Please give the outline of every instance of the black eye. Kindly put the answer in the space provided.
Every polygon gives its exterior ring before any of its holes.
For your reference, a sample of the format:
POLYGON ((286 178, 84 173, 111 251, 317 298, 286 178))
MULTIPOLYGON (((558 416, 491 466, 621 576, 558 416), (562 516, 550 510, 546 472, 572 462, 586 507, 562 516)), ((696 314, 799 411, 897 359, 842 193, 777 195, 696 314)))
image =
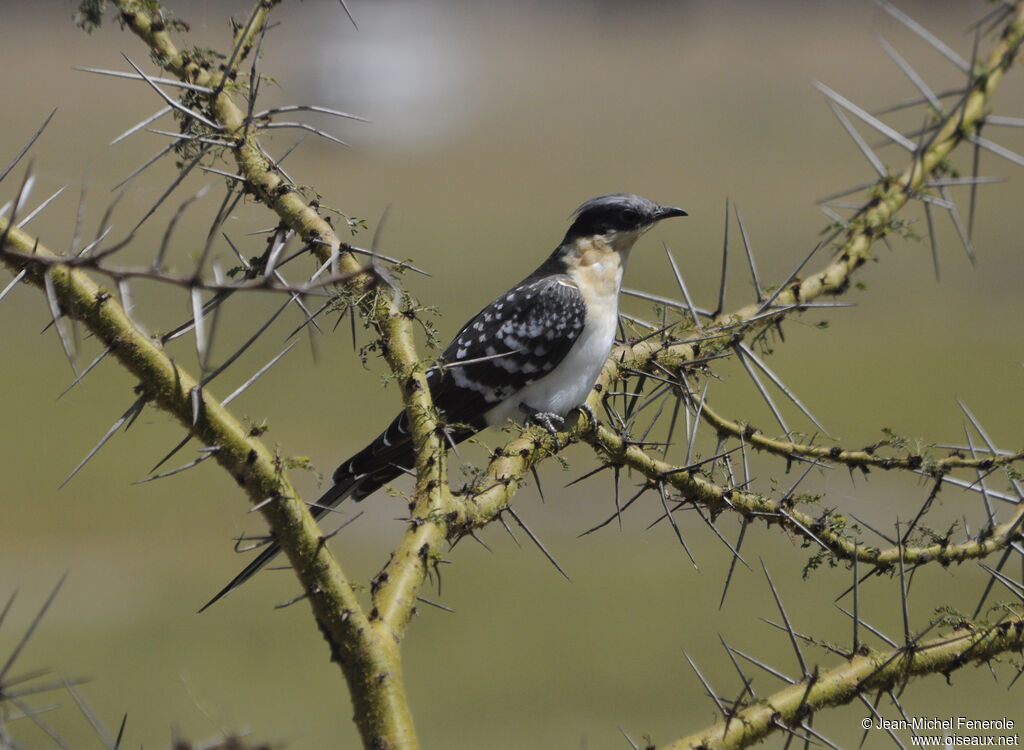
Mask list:
POLYGON ((639 212, 634 209, 623 209, 620 214, 619 219, 619 224, 621 229, 629 229, 634 228, 639 225, 641 217, 639 212))

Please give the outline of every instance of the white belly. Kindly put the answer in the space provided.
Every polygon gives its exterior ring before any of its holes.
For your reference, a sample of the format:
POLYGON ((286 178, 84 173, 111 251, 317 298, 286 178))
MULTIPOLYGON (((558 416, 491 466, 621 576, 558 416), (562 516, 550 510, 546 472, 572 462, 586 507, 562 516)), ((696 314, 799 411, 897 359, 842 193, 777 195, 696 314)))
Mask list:
POLYGON ((588 321, 580 337, 567 355, 552 372, 524 388, 489 411, 484 417, 489 425, 500 425, 510 418, 521 422, 525 416, 519 408, 520 403, 537 410, 564 416, 586 400, 612 348, 617 324, 617 314, 603 316, 593 323, 588 321))

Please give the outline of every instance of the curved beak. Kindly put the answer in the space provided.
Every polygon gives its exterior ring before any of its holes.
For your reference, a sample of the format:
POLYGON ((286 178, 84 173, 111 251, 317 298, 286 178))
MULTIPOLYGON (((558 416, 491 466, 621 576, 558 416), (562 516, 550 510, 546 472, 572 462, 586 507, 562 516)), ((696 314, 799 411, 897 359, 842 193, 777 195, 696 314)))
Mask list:
POLYGON ((672 206, 661 206, 656 210, 655 220, 658 221, 669 218, 676 217, 684 217, 689 215, 684 209, 672 206))

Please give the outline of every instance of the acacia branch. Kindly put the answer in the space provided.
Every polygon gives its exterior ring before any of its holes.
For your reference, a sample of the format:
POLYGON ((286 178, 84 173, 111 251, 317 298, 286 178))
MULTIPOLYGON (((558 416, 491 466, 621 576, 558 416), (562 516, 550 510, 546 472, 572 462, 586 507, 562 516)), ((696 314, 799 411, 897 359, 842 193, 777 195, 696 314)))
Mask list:
POLYGON ((729 715, 713 726, 668 745, 669 750, 695 750, 736 749, 750 746, 781 728, 800 729, 812 715, 821 709, 850 703, 861 696, 898 687, 912 678, 937 674, 948 675, 967 664, 988 662, 1002 654, 1024 648, 1024 619, 1017 614, 989 627, 965 624, 961 630, 927 641, 909 644, 887 652, 865 649, 842 664, 824 672, 815 671, 812 675, 729 715))
POLYGON ((602 427, 585 437, 611 464, 627 466, 646 476, 649 482, 660 482, 679 491, 681 502, 698 504, 706 508, 714 515, 727 511, 734 512, 749 520, 760 519, 821 546, 838 559, 857 560, 874 566, 881 571, 897 566, 901 559, 908 564, 921 564, 935 561, 944 564, 958 563, 970 559, 980 559, 1005 548, 1022 537, 1023 503, 1008 522, 993 527, 985 536, 960 543, 939 540, 927 546, 898 545, 885 549, 864 545, 845 534, 845 518, 828 512, 819 517, 813 517, 794 508, 792 499, 786 496, 776 499, 757 493, 717 484, 697 470, 690 470, 654 458, 638 446, 631 444, 614 431, 602 427))
POLYGON ((234 143, 231 151, 248 190, 277 214, 285 225, 297 233, 323 263, 333 257, 340 273, 354 274, 365 271, 335 232, 329 222, 318 214, 316 205, 307 202, 258 145, 258 131, 246 110, 239 106, 233 96, 239 63, 248 55, 255 40, 263 30, 269 11, 280 0, 262 0, 256 4, 247 24, 238 28, 234 42, 235 64, 220 72, 203 59, 195 59, 178 49, 162 20, 153 18, 146 10, 147 5, 137 0, 117 0, 116 4, 125 25, 145 42, 165 70, 184 82, 211 89, 216 96, 206 97, 201 93, 196 96, 205 102, 210 114, 220 127, 218 138, 234 143))
MULTIPOLYGON (((356 262, 349 246, 339 240, 330 223, 317 214, 317 205, 307 203, 263 152, 256 139, 260 130, 229 94, 229 71, 219 74, 194 63, 179 52, 165 32, 153 30, 152 20, 133 2, 119 2, 124 14, 131 8, 128 26, 159 53, 166 69, 184 81, 218 90, 207 102, 208 110, 221 128, 218 138, 236 141, 232 151, 246 188, 277 214, 283 224, 298 234, 314 255, 337 266, 332 278, 345 282, 346 289, 378 332, 380 345, 391 370, 400 385, 416 453, 417 486, 411 507, 411 526, 387 566, 374 580, 367 620, 376 645, 389 665, 387 670, 371 669, 346 674, 358 714, 364 709, 356 699, 357 692, 386 699, 392 694, 380 689, 378 679, 393 687, 395 702, 391 705, 375 700, 372 713, 391 718, 386 726, 361 726, 366 746, 416 747, 409 710, 405 703, 397 649, 415 607, 416 597, 448 533, 443 511, 451 502, 444 465, 445 447, 438 428, 423 365, 415 349, 408 304, 394 282, 371 264, 367 269, 356 262)), ((258 3, 248 24, 236 34, 235 57, 242 60, 265 21, 266 10, 274 3, 258 3)))
MULTIPOLYGON (((388 629, 377 624, 376 609, 369 616, 363 612, 352 588, 324 543, 325 539, 274 456, 186 372, 171 361, 159 344, 142 333, 112 296, 97 285, 82 269, 73 268, 2 218, 3 261, 17 273, 24 271, 35 285, 51 284, 65 314, 84 323, 141 382, 140 388, 153 404, 169 412, 214 451, 218 462, 230 471, 266 520, 276 541, 287 555, 311 603, 318 624, 349 685, 357 725, 367 747, 412 748, 418 747, 404 691, 397 634, 403 626, 388 629), (202 409, 193 423, 193 391, 201 393, 202 409)), ((217 127, 218 142, 228 141, 248 190, 278 214, 283 224, 295 231, 320 259, 336 263, 335 278, 347 278, 349 292, 359 295, 361 306, 398 354, 388 360, 407 377, 402 382, 424 384, 422 373, 404 372, 418 362, 408 330, 402 329, 403 314, 396 308, 395 298, 376 288, 380 273, 361 267, 313 205, 306 202, 260 149, 249 115, 233 101, 236 68, 264 28, 272 1, 257 2, 248 22, 237 30, 231 63, 218 71, 178 50, 161 17, 149 14, 149 4, 125 0, 116 3, 123 23, 148 45, 163 69, 198 88, 193 93, 217 127)), ((404 386, 416 436, 429 431, 432 412, 427 389, 404 386)), ((200 128, 200 116, 187 125, 200 128)))
POLYGON ((322 534, 282 468, 280 458, 272 452, 187 371, 171 359, 160 343, 139 330, 116 299, 81 270, 51 263, 56 254, 4 218, 0 218, 0 235, 5 236, 4 247, 11 247, 20 254, 17 259, 0 250, 0 257, 15 274, 25 270, 28 281, 42 289, 48 276, 63 313, 84 324, 139 381, 138 391, 148 402, 169 413, 214 452, 215 460, 230 473, 262 515, 291 563, 309 599, 319 625, 330 646, 332 656, 349 679, 359 725, 364 732, 400 734, 404 695, 387 680, 370 679, 369 675, 389 675, 398 663, 395 643, 378 637, 369 624, 353 589, 326 545, 322 534), (37 265, 22 258, 35 254, 48 261, 37 265), (200 393, 201 409, 193 411, 193 393, 200 393), (399 709, 381 709, 397 704, 399 709))
POLYGON ((394 309, 379 327, 386 358, 401 387, 416 457, 414 469, 417 479, 413 497, 409 505, 410 519, 408 529, 388 564, 374 581, 370 618, 376 626, 400 640, 415 609, 417 594, 430 570, 437 564, 441 546, 448 534, 447 517, 453 506, 453 497, 448 488, 446 465, 446 445, 437 421, 426 377, 426 368, 417 357, 414 345, 411 317, 394 309))
POLYGON ((1024 460, 1024 449, 1011 453, 968 458, 957 452, 941 458, 918 452, 910 452, 904 456, 881 455, 877 452, 879 445, 870 446, 860 449, 849 449, 836 446, 829 447, 771 438, 757 428, 724 418, 704 402, 701 412, 702 418, 720 434, 741 438, 752 447, 789 459, 798 457, 828 462, 855 468, 869 467, 890 470, 920 471, 929 476, 940 478, 957 469, 974 469, 986 472, 998 467, 1007 466, 1024 460))

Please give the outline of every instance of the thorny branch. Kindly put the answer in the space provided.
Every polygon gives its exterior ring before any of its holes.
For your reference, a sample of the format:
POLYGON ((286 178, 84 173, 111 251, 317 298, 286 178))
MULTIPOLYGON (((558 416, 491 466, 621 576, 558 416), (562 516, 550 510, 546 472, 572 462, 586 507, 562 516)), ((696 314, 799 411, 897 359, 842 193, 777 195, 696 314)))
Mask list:
MULTIPOLYGON (((402 683, 398 647, 402 624, 376 623, 375 608, 367 615, 323 540, 323 536, 274 455, 164 351, 161 344, 140 331, 119 303, 79 268, 50 262, 56 255, 5 218, 0 220, 0 246, 15 252, 4 252, 3 260, 16 273, 51 292, 64 314, 85 324, 140 381, 140 391, 149 402, 169 412, 216 453, 216 460, 236 478, 265 519, 297 572, 324 635, 349 684, 357 723, 367 746, 416 747, 416 741, 402 683)), ((411 334, 390 294, 377 292, 372 283, 378 272, 361 268, 350 252, 345 252, 329 223, 291 187, 278 168, 265 157, 245 111, 234 103, 232 81, 265 25, 272 2, 257 2, 248 22, 235 30, 233 65, 216 71, 206 61, 192 59, 177 49, 161 16, 149 13, 147 4, 127 0, 117 3, 121 21, 147 43, 166 71, 193 85, 212 90, 211 94, 196 93, 210 117, 186 111, 188 128, 211 122, 219 138, 229 141, 248 190, 269 207, 324 261, 330 261, 360 295, 364 308, 395 350, 409 358, 403 361, 411 404, 423 404, 412 423, 417 437, 432 423, 428 390, 410 388, 413 382, 423 383, 422 369, 412 349, 411 334)), ((424 560, 399 561, 423 571, 424 560)))
MULTIPOLYGON (((246 22, 236 24, 232 48, 222 64, 176 46, 170 25, 151 2, 117 0, 120 21, 144 42, 169 78, 151 78, 129 59, 134 75, 156 91, 167 107, 124 135, 171 111, 183 130, 160 156, 179 146, 189 157, 181 175, 142 219, 146 221, 192 168, 204 166, 211 153, 230 153, 239 173, 221 172, 232 183, 194 275, 173 274, 162 267, 162 248, 152 268, 124 268, 108 261, 136 235, 104 247, 105 231, 93 244, 65 255, 52 252, 18 226, 21 191, 8 217, 0 217, 0 257, 14 273, 45 290, 61 340, 64 317, 82 322, 139 381, 138 402, 121 419, 133 418, 147 402, 173 414, 236 479, 265 518, 295 569, 329 645, 347 680, 366 747, 417 747, 401 677, 400 644, 424 581, 438 563, 444 546, 511 513, 510 500, 537 464, 572 442, 585 442, 616 475, 625 466, 644 477, 639 493, 656 491, 673 526, 672 512, 690 505, 724 542, 714 523, 721 514, 738 513, 745 525, 758 517, 855 566, 865 562, 875 573, 935 561, 946 564, 1008 551, 1023 539, 1024 497, 1002 497, 1017 506, 1010 519, 998 524, 990 508, 987 527, 960 543, 947 538, 917 546, 909 544, 910 528, 886 549, 867 546, 849 534, 845 518, 831 510, 815 517, 797 508, 796 485, 778 498, 755 491, 732 476, 730 453, 753 448, 795 462, 922 473, 936 482, 931 497, 958 469, 976 472, 975 487, 990 501, 983 477, 997 468, 1012 473, 1024 453, 999 451, 970 416, 986 447, 954 450, 942 458, 911 451, 899 456, 881 444, 857 450, 796 441, 758 379, 755 367, 776 384, 817 425, 814 418, 750 349, 790 316, 846 291, 874 242, 899 229, 898 213, 911 199, 946 208, 960 225, 948 192, 947 157, 963 140, 997 152, 1002 148, 976 134, 986 120, 990 97, 1015 58, 1024 35, 1024 2, 1000 8, 1003 32, 985 61, 976 61, 954 105, 943 111, 940 99, 925 90, 933 118, 914 143, 822 85, 844 127, 855 135, 844 109, 911 151, 910 163, 898 174, 889 174, 861 137, 854 138, 880 176, 852 217, 838 222, 835 228, 775 290, 761 286, 745 227, 736 211, 757 294, 755 303, 723 313, 726 255, 718 308, 711 314, 696 309, 668 252, 685 301, 657 300, 678 313, 679 320, 658 325, 635 322, 648 333, 625 339, 610 357, 587 404, 595 411, 604 405, 611 426, 582 420, 556 439, 537 429, 526 430, 496 451, 474 485, 453 493, 447 481, 445 439, 426 386, 426 365, 416 352, 412 331, 418 311, 382 260, 399 270, 409 266, 371 251, 366 266, 355 257, 361 250, 341 240, 331 222, 259 144, 265 128, 303 124, 272 122, 271 114, 312 109, 347 118, 347 113, 298 106, 253 113, 260 80, 256 65, 273 1, 257 2, 246 22), (406 534, 389 562, 373 581, 367 608, 361 605, 276 457, 214 398, 205 385, 169 357, 162 344, 142 331, 128 315, 127 281, 139 277, 190 288, 195 315, 173 335, 193 330, 202 360, 205 317, 233 292, 263 289, 285 292, 315 321, 301 301, 319 295, 342 309, 357 307, 377 334, 381 350, 400 388, 416 447, 416 482, 406 534), (256 265, 247 263, 239 281, 203 277, 203 263, 221 224, 243 193, 272 209, 279 222, 256 265), (697 386, 715 359, 738 356, 784 428, 782 439, 717 415, 697 386), (654 455, 646 437, 673 399, 669 440, 681 405, 691 423, 687 460, 680 464, 654 455), (280 275, 281 266, 307 252, 316 258, 319 269, 303 284, 290 284, 280 275), (712 426, 720 448, 710 460, 691 455, 699 423, 712 426), (657 413, 639 439, 632 436, 638 414, 660 402, 657 413), (119 285, 121 304, 89 276, 96 273, 119 285), (833 259, 816 273, 804 274, 804 265, 828 250, 833 259), (297 237, 302 250, 285 257, 289 237, 297 237), (181 85, 180 98, 167 95, 161 86, 181 85), (252 57, 247 89, 242 63, 252 57), (620 394, 624 402, 621 414, 612 403, 620 394), (204 305, 200 291, 216 293, 204 305)), ((1019 619, 993 627, 910 644, 889 654, 855 652, 845 667, 814 675, 761 703, 738 708, 717 726, 676 746, 743 746, 784 725, 807 729, 802 720, 819 708, 852 700, 868 689, 885 689, 913 675, 941 672, 1021 646, 1019 619)))
POLYGON ((778 691, 740 707, 726 708, 726 716, 713 726, 668 745, 671 750, 738 748, 752 746, 776 730, 793 731, 807 730, 809 717, 821 709, 849 703, 862 696, 899 687, 914 677, 930 674, 949 674, 969 663, 983 663, 1005 652, 1024 648, 1024 618, 1015 615, 992 627, 976 628, 967 625, 948 634, 888 651, 876 651, 866 648, 835 668, 813 674, 778 691))
POLYGON ((930 476, 941 477, 955 470, 971 468, 985 471, 1019 462, 1024 458, 1024 449, 1014 452, 991 456, 967 458, 961 451, 957 450, 942 458, 915 451, 907 450, 904 455, 881 454, 880 449, 886 446, 885 440, 859 449, 849 449, 836 446, 829 447, 790 440, 776 439, 766 436, 760 429, 721 417, 705 402, 702 411, 702 418, 719 433, 728 435, 737 439, 742 436, 751 447, 789 459, 803 458, 834 462, 853 468, 897 469, 915 471, 920 470, 930 476))

